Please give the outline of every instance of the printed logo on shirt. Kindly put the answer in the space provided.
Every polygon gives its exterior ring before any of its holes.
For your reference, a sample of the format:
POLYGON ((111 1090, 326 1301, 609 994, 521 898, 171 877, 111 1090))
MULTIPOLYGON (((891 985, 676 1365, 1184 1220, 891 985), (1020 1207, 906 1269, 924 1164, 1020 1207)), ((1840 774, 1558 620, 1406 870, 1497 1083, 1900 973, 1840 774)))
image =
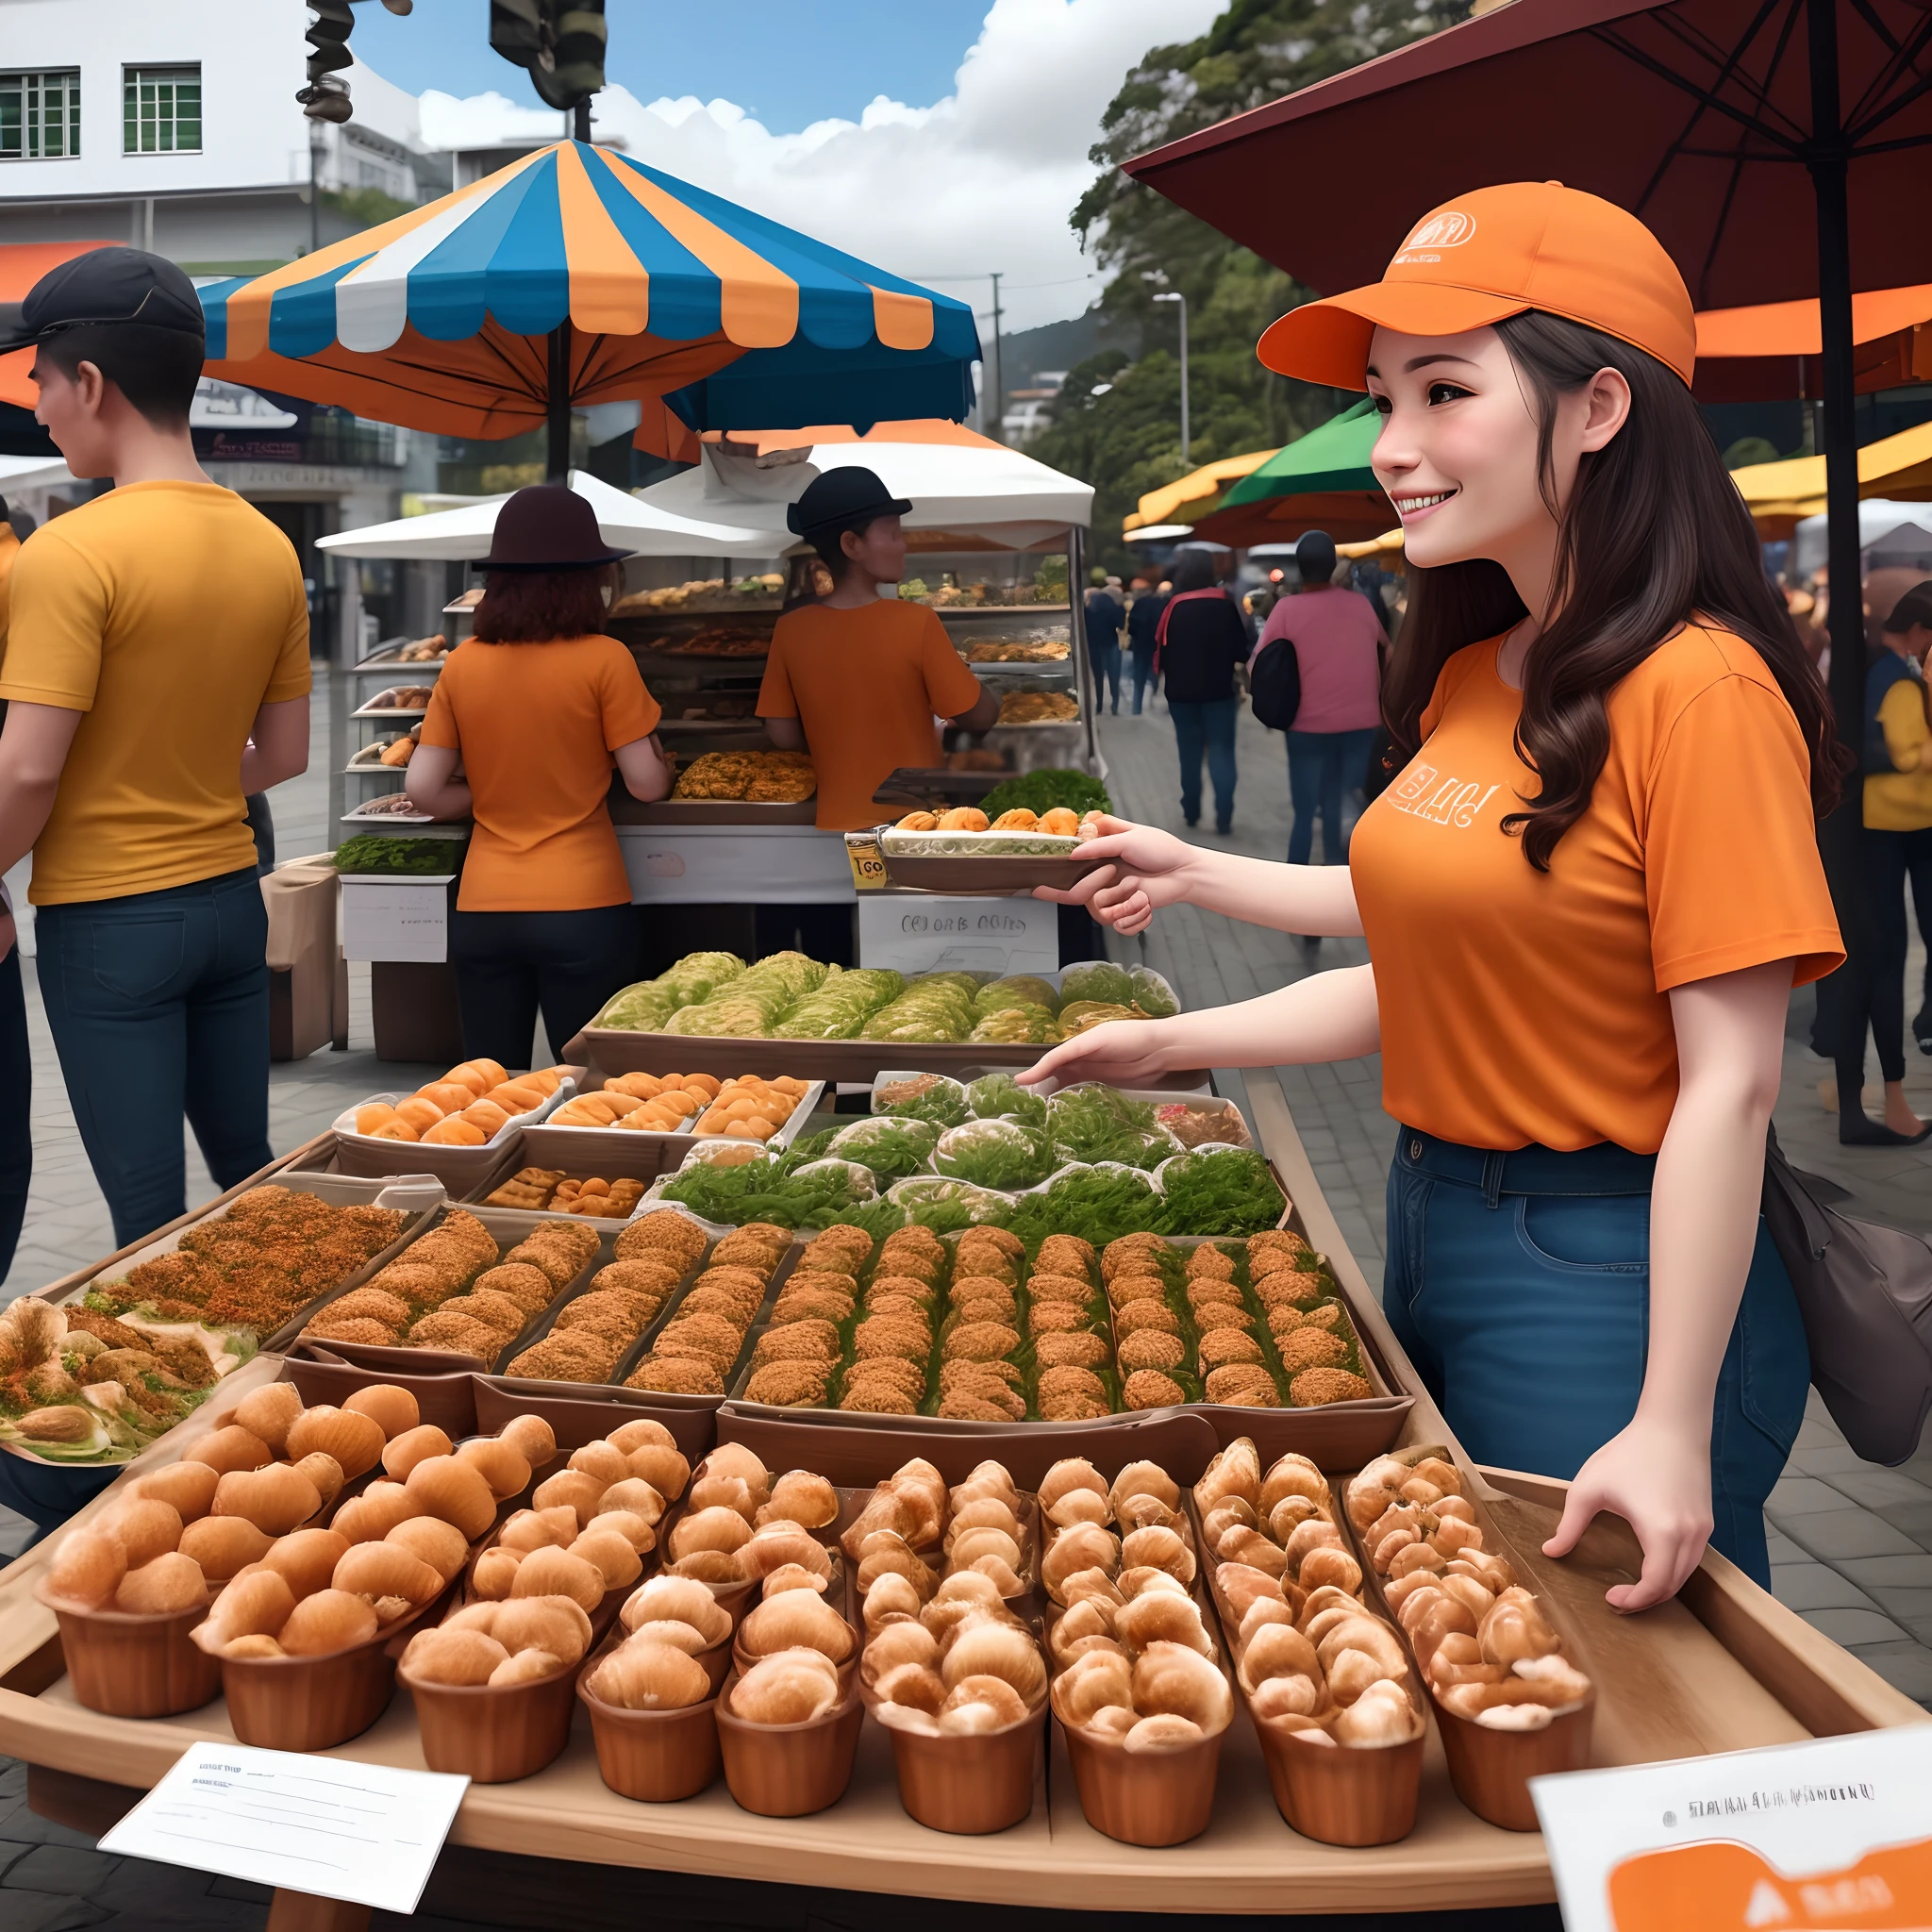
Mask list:
POLYGON ((1467 830, 1500 788, 1495 783, 1484 788, 1479 781, 1462 781, 1452 775, 1442 778, 1436 767, 1421 763, 1413 764, 1386 794, 1389 803, 1395 809, 1425 821, 1467 830))

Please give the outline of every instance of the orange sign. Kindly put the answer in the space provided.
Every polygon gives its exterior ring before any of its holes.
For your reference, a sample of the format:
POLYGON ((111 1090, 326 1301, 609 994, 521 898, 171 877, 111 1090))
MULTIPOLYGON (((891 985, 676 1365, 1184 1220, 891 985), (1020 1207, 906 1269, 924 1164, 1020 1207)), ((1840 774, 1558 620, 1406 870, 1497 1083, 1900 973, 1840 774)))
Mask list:
POLYGON ((1824 1928, 1856 1928, 1856 1932, 1907 1932, 1932 1925, 1932 1839, 1875 1851, 1844 1868, 1789 1878, 1750 1847, 1733 1842, 1691 1844, 1638 1855, 1614 1867, 1607 1881, 1615 1932, 1824 1932, 1824 1928))

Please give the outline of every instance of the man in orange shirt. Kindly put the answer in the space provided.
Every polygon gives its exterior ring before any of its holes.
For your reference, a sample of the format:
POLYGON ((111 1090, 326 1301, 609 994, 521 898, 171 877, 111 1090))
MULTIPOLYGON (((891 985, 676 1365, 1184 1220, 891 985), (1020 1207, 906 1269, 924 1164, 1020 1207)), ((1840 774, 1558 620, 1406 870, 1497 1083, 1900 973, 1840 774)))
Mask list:
MULTIPOLYGON (((757 708, 775 747, 810 750, 818 779, 816 825, 834 833, 860 829, 879 822, 874 790, 897 767, 936 767, 942 758, 935 719, 942 718, 970 732, 984 732, 997 721, 998 701, 961 661, 937 614, 925 606, 901 601, 887 589, 902 577, 908 547, 900 521, 912 504, 892 497, 875 473, 857 466, 833 469, 816 478, 788 510, 788 526, 814 544, 833 579, 833 590, 822 602, 788 612, 777 623, 757 708)), ((760 908, 760 944, 786 945, 798 933, 805 949, 828 961, 851 964, 850 908, 760 908)))

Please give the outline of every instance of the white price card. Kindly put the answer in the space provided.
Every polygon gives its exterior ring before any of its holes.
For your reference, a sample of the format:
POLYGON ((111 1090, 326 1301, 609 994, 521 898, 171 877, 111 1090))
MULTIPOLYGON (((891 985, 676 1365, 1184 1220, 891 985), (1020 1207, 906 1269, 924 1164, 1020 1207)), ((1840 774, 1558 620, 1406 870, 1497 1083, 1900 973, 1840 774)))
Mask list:
POLYGON ((1618 1769, 1533 1778, 1530 1786, 1557 1878, 1566 1932, 1901 1932, 1932 1926, 1932 1724, 1865 1732, 1795 1744, 1618 1769))
POLYGON ((206 1741, 192 1746, 144 1799, 100 1840, 101 1849, 408 1915, 413 1912, 469 1783, 467 1776, 410 1771, 347 1760, 206 1741))

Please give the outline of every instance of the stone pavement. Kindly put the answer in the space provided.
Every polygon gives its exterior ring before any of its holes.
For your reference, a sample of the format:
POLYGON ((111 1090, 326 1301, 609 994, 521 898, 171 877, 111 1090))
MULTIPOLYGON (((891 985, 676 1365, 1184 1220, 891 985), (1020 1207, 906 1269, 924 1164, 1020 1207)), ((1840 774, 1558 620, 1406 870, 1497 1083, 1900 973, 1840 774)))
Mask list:
MULTIPOLYGON (((1920 1701, 1932 1702, 1932 1443, 1896 1472, 1863 1464, 1849 1451, 1814 1397, 1789 1471, 1771 1502, 1774 1589, 1782 1600, 1920 1701)), ((499 1926, 600 1927, 634 1915, 644 1885, 666 1932, 720 1932, 741 1925, 800 1932, 870 1932, 903 1920, 904 1906, 861 1896, 558 1867, 541 1912, 516 1901, 506 1881, 531 1882, 526 1863, 458 1849, 444 1853, 420 1911, 408 1920, 377 1913, 376 1932, 477 1932, 499 1926)), ((267 1913, 263 1889, 98 1853, 92 1839, 39 1818, 25 1807, 24 1767, 0 1760, 0 1932, 133 1931, 175 1927, 258 1932, 267 1913)), ((1276 1078, 1291 1108, 1319 1180, 1365 1273, 1378 1282, 1383 1256, 1383 1189, 1393 1127, 1380 1110, 1377 1058, 1332 1066, 1250 1071, 1244 1078, 1276 1078)), ((76 1137, 29 970, 36 1174, 25 1238, 0 1298, 53 1278, 112 1248, 106 1213, 76 1137)), ((1172 977, 1189 1007, 1245 999, 1314 971, 1364 959, 1358 940, 1310 945, 1184 908, 1162 913, 1141 941, 1120 942, 1172 977)), ((1796 1002, 1778 1132, 1793 1160, 1847 1190, 1851 1211, 1906 1225, 1932 1227, 1932 1154, 1840 1149, 1815 1091, 1823 1066, 1804 1049, 1802 1002, 1796 1002)), ((355 1099, 411 1076, 374 1060, 364 968, 353 984, 351 1049, 271 1070, 272 1134, 278 1149, 312 1135, 355 1099)), ((1115 805, 1127 815, 1180 830, 1173 730, 1158 701, 1147 715, 1102 723, 1115 805)), ((1243 716, 1238 741, 1241 771, 1230 849, 1275 859, 1285 855, 1289 810, 1283 742, 1243 716)), ((281 857, 320 850, 335 842, 325 821, 325 718, 319 704, 311 772, 274 794, 281 857)), ((1554 1907, 1514 1912, 1430 1914, 1430 1923, 1492 1932, 1559 1932, 1554 1907)), ((921 1904, 941 1932, 1024 1932, 1020 1915, 921 1904)), ((1376 1917, 1295 1922, 1307 1932, 1392 1932, 1397 1921, 1376 1917)), ((1908 1090, 1923 1111, 1932 1109, 1932 1061, 1914 1059, 1908 1090)), ((190 1141, 190 1199, 213 1191, 190 1141)), ((0 1523, 0 1555, 22 1544, 27 1525, 0 1523)), ((1161 1932, 1208 1932, 1208 1923, 1164 1920, 1161 1932)))

